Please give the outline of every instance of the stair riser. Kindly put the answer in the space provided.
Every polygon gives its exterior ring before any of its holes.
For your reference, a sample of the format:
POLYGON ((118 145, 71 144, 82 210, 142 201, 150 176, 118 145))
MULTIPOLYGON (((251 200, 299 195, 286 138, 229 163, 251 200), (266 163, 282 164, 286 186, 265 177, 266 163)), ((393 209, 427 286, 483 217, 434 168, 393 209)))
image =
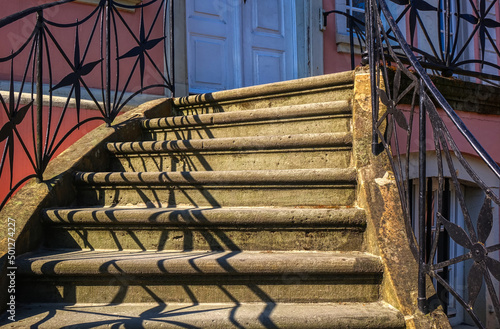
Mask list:
POLYGON ((285 94, 263 95, 249 99, 236 99, 232 101, 219 101, 211 103, 205 103, 189 105, 183 100, 179 101, 184 105, 175 104, 175 110, 178 115, 193 115, 211 113, 228 112, 273 107, 315 103, 324 100, 333 101, 346 100, 352 98, 353 92, 353 84, 346 84, 333 87, 329 87, 313 90, 298 90, 294 92, 290 92, 285 94))
POLYGON ((36 280, 32 278, 25 280, 20 279, 20 302, 24 302, 21 296, 29 296, 28 301, 32 303, 42 302, 87 303, 142 303, 162 301, 166 303, 178 302, 183 303, 189 302, 204 303, 238 302, 242 303, 261 302, 316 302, 372 302, 378 300, 380 278, 371 276, 358 276, 347 274, 334 278, 330 277, 319 279, 300 273, 286 273, 278 277, 270 278, 264 278, 256 276, 237 278, 222 277, 212 278, 207 277, 179 282, 178 278, 161 277, 153 280, 143 278, 106 277, 93 282, 86 277, 67 277, 54 281, 44 279, 36 280))
POLYGON ((314 185, 310 186, 291 185, 287 186, 252 185, 254 186, 201 186, 197 187, 153 186, 131 186, 107 187, 101 186, 90 188, 83 186, 79 186, 77 202, 79 206, 93 206, 97 205, 106 206, 143 205, 158 207, 189 206, 197 207, 202 206, 222 207, 241 206, 245 207, 250 206, 353 206, 355 201, 355 185, 321 186, 314 185))
POLYGON ((351 125, 351 117, 347 115, 335 116, 309 118, 299 120, 286 120, 250 123, 244 124, 212 125, 166 129, 144 130, 143 136, 143 140, 154 140, 158 141, 173 140, 203 139, 233 137, 258 136, 265 136, 295 134, 321 133, 344 132, 350 131, 351 125))
POLYGON ((244 170, 250 168, 257 170, 275 169, 273 170, 328 168, 348 168, 351 162, 351 150, 344 148, 324 148, 313 150, 280 150, 258 151, 224 152, 211 153, 203 152, 190 152, 143 155, 121 155, 114 157, 112 171, 128 171, 132 172, 151 171, 191 171, 220 170, 244 170))
POLYGON ((52 248, 125 250, 130 249, 155 250, 226 250, 230 251, 245 250, 284 250, 354 251, 362 249, 363 233, 361 229, 339 228, 335 230, 313 228, 309 229, 277 228, 271 229, 267 228, 241 229, 232 228, 222 229, 211 229, 187 228, 183 230, 174 228, 164 229, 146 229, 145 225, 141 227, 98 229, 83 228, 66 230, 62 228, 51 227, 47 232, 46 247, 52 248))

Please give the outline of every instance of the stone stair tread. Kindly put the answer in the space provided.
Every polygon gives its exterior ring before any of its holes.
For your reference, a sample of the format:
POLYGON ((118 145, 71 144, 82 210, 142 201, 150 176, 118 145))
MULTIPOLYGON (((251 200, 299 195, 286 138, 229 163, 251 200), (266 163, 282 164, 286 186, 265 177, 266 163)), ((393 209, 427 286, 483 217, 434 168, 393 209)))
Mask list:
POLYGON ((239 137, 185 140, 161 141, 121 142, 107 143, 106 147, 108 151, 116 154, 143 153, 179 152, 184 151, 218 151, 251 150, 278 149, 289 148, 320 147, 351 147, 352 143, 352 134, 347 133, 328 133, 306 134, 271 136, 261 136, 239 137))
POLYGON ((75 172, 75 183, 94 185, 152 185, 159 184, 166 185, 170 184, 175 185, 198 185, 205 184, 228 185, 246 184, 250 185, 263 184, 271 184, 275 185, 282 184, 341 184, 354 185, 356 182, 356 168, 323 168, 321 169, 299 169, 277 170, 245 170, 223 171, 161 172, 75 172))
POLYGON ((73 305, 57 304, 36 304, 18 305, 16 322, 12 323, 4 317, 0 322, 0 326, 6 324, 10 328, 26 328, 41 324, 43 328, 60 328, 64 327, 99 328, 119 327, 136 328, 289 328, 303 329, 322 328, 338 329, 353 328, 375 329, 386 328, 405 328, 404 317, 394 308, 383 302, 359 303, 263 303, 203 303, 197 304, 179 303, 157 304, 152 303, 111 305, 107 304, 77 304, 73 305))
POLYGON ((148 276, 167 276, 171 277, 192 275, 205 277, 209 275, 236 277, 240 275, 282 275, 286 273, 306 273, 310 275, 366 275, 370 276, 382 274, 383 268, 380 257, 361 252, 328 252, 288 251, 284 252, 268 251, 227 251, 223 252, 211 251, 142 251, 132 250, 120 251, 98 250, 42 250, 20 256, 17 260, 17 274, 21 276, 125 276, 129 275, 148 276))
POLYGON ((349 227, 364 228, 366 224, 365 211, 357 208, 324 208, 320 209, 310 208, 264 207, 214 207, 198 208, 193 207, 185 208, 154 208, 124 207, 100 207, 96 208, 55 208, 43 210, 43 220, 54 225, 75 225, 79 224, 92 225, 131 225, 192 226, 215 226, 220 227, 224 226, 235 227, 260 226, 288 226, 292 227, 301 226, 324 227, 332 228, 349 227))
POLYGON ((350 103, 346 100, 339 100, 341 101, 326 102, 305 104, 248 110, 232 112, 220 112, 204 114, 192 115, 147 119, 142 122, 143 129, 167 129, 187 127, 211 125, 220 125, 261 121, 284 119, 293 119, 303 117, 345 114, 351 114, 350 103))
POLYGON ((383 300, 384 263, 382 257, 369 253, 371 240, 366 245, 367 212, 357 207, 357 169, 353 167, 353 71, 336 74, 173 99, 170 103, 170 117, 142 119, 136 138, 110 139, 105 144, 106 162, 94 172, 75 171, 73 178, 76 191, 73 203, 69 200, 64 208, 49 208, 41 210, 44 239, 40 249, 16 256, 19 296, 15 323, 0 317, 0 327, 6 325, 12 328, 41 327, 228 328, 405 328, 405 317, 383 300))
POLYGON ((203 103, 217 103, 226 102, 248 98, 263 98, 267 96, 272 97, 276 97, 282 94, 287 94, 288 97, 296 93, 303 94, 318 88, 323 89, 327 87, 331 88, 337 86, 351 86, 354 82, 354 71, 345 71, 336 73, 317 76, 298 79, 278 82, 258 85, 214 92, 206 94, 194 95, 173 99, 174 106, 181 108, 203 103))

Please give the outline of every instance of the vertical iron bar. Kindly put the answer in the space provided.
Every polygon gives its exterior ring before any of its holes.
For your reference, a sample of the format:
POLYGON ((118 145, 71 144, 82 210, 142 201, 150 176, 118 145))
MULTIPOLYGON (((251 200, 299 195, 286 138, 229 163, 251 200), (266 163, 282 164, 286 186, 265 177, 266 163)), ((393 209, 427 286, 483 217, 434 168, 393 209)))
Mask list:
POLYGON ((450 0, 444 0, 444 21, 445 19, 444 26, 445 29, 444 34, 444 44, 445 42, 444 49, 445 49, 444 60, 446 66, 449 67, 450 65, 450 48, 449 50, 451 36, 450 21, 450 14, 451 4, 450 0))
POLYGON ((42 123, 43 117, 42 113, 43 109, 43 56, 43 11, 41 10, 37 12, 37 30, 38 35, 37 46, 37 55, 36 64, 37 68, 36 73, 36 140, 36 148, 37 182, 43 182, 43 149, 42 145, 43 133, 42 123))
POLYGON ((379 154, 377 129, 376 126, 378 119, 378 108, 377 81, 377 75, 378 73, 376 69, 375 49, 374 26, 373 22, 374 8, 372 8, 372 4, 371 0, 365 0, 365 6, 366 38, 367 40, 366 45, 367 49, 370 72, 371 93, 372 109, 372 153, 375 155, 379 154))
POLYGON ((110 18, 111 2, 113 0, 107 0, 106 5, 105 15, 106 25, 106 33, 105 31, 106 36, 105 40, 106 44, 106 52, 105 56, 106 64, 106 90, 105 99, 106 119, 106 123, 108 127, 111 125, 111 16, 110 18))
POLYGON ((171 77, 170 76, 171 90, 171 98, 175 97, 175 53, 174 44, 175 46, 174 39, 174 0, 170 0, 170 5, 169 3, 170 9, 170 32, 169 30, 170 38, 170 63, 171 67, 170 71, 171 77))
POLYGON ((426 258, 426 227, 425 223, 426 213, 425 209, 426 205, 426 111, 424 103, 424 87, 423 80, 420 78, 420 89, 419 94, 420 98, 419 119, 419 216, 418 220, 419 230, 419 259, 418 282, 418 306, 420 311, 427 314, 426 289, 426 274, 425 270, 426 258))

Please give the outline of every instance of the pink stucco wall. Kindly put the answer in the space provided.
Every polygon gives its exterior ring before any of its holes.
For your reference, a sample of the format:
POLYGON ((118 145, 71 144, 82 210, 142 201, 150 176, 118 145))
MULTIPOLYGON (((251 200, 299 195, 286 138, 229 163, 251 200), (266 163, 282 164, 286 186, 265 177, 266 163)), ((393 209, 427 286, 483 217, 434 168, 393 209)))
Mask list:
MULTIPOLYGON (((112 71, 113 78, 119 74, 122 85, 118 88, 123 90, 125 80, 130 74, 134 65, 137 65, 131 82, 125 90, 132 91, 140 88, 139 66, 136 62, 136 57, 121 61, 119 70, 115 69, 116 59, 138 45, 134 38, 116 15, 116 22, 118 33, 118 56, 115 42, 113 40, 111 49, 112 71)), ((34 14, 0 29, 0 33, 7 41, 7 46, 0 47, 0 57, 4 57, 9 55, 20 47, 31 34, 35 25, 36 15, 34 14)), ((63 24, 75 23, 77 20, 81 21, 91 13, 97 7, 94 5, 71 3, 44 10, 44 18, 48 20, 63 24)), ((74 60, 76 34, 76 27, 64 28, 48 26, 48 30, 52 33, 70 61, 74 60)), ((55 43, 47 36, 52 66, 53 80, 54 85, 71 72, 71 67, 57 49, 55 43)), ((24 0, 22 1, 3 1, 1 18, 28 8, 52 1, 48 0, 24 0)), ((100 20, 90 43, 84 63, 85 64, 103 59, 100 47, 100 20)), ((94 16, 79 28, 80 52, 82 58, 98 15, 94 16)), ((119 10, 120 14, 130 27, 135 36, 139 39, 140 23, 140 9, 133 12, 119 10)), ((28 62, 29 46, 14 61, 14 74, 15 80, 21 80, 28 62)), ((100 65, 93 72, 83 78, 90 88, 97 88, 101 86, 101 80, 100 65)), ((156 76, 150 60, 146 58, 145 75, 145 84, 161 83, 160 77, 156 76)), ((144 8, 145 25, 146 33, 148 33, 157 10, 158 6, 154 5, 144 8)), ((161 44, 149 52, 150 56, 163 73, 163 53, 161 44)), ((162 37, 163 27, 162 16, 156 23, 150 36, 149 40, 162 37)), ((10 79, 10 65, 3 63, 0 67, 0 80, 6 80, 10 79)), ((49 76, 44 73, 44 83, 49 83, 49 76)), ((43 70, 48 73, 48 66, 46 62, 43 70)), ((114 40, 114 30, 111 37, 114 40)), ((43 53, 46 59, 47 54, 43 53)), ((154 93, 159 93, 158 89, 154 93)))
MULTIPOLYGON (((112 89, 124 90, 127 79, 134 65, 137 65, 134 75, 126 90, 133 91, 140 89, 139 67, 135 57, 121 61, 119 71, 115 68, 117 55, 123 55, 138 44, 117 17, 119 47, 117 52, 114 41, 112 45, 112 78, 116 77, 119 72, 119 88, 113 82, 112 89)), ((10 190, 11 180, 14 185, 21 179, 34 172, 32 165, 16 133, 13 148, 14 164, 12 169, 9 158, 11 154, 7 152, 3 170, 0 174, 0 203, 10 190)), ((33 14, 0 29, 0 33, 6 43, 0 49, 0 58, 8 56, 19 49, 30 36, 35 26, 36 15, 33 14)), ((28 60, 31 47, 31 42, 14 60, 0 63, 0 80, 9 81, 11 77, 11 62, 14 81, 20 82, 27 70, 25 93, 31 89, 33 62, 28 60)), ((59 23, 73 23, 88 16, 97 6, 73 3, 44 10, 44 18, 59 23)), ((47 35, 47 41, 51 62, 51 71, 47 62, 47 53, 44 51, 44 84, 49 82, 49 71, 52 72, 52 87, 73 71, 71 67, 57 49, 56 44, 47 35)), ((62 28, 48 26, 49 30, 54 36, 70 62, 74 61, 76 33, 76 27, 62 28)), ((0 19, 21 11, 54 0, 24 0, 22 1, 3 1, 0 19)), ((16 129, 31 156, 34 154, 32 116, 31 109, 16 129)), ((100 23, 99 21, 84 61, 84 65, 101 59, 100 38, 100 23)), ((102 121, 92 121, 82 126, 71 134, 57 151, 56 155, 87 133, 102 123, 102 121)), ((80 54, 82 59, 97 17, 95 16, 79 28, 80 54)), ((56 137, 56 144, 64 134, 77 124, 76 109, 68 108, 60 130, 56 137)), ((119 10, 122 16, 138 38, 140 28, 140 10, 129 12, 119 10)), ((101 70, 99 64, 93 72, 85 76, 84 80, 88 87, 101 89, 101 70)), ((144 85, 161 83, 159 77, 155 76, 150 61, 146 58, 144 85)), ((163 54, 161 45, 149 53, 158 66, 163 71, 163 54)), ((145 9, 144 14, 146 21, 145 27, 148 34, 157 7, 152 6, 145 9)), ((80 109, 80 120, 100 116, 98 110, 80 109)), ((150 39, 160 38, 162 34, 162 17, 153 28, 150 39)), ((59 107, 52 107, 52 133, 63 109, 59 107)), ((0 129, 8 122, 7 110, 0 103, 0 129)), ((47 130, 49 107, 43 107, 44 134, 47 130)), ((11 149, 6 147, 7 138, 0 142, 0 153, 11 149)), ((150 90, 149 93, 157 93, 161 90, 150 90)), ((47 87, 43 93, 48 94, 47 87)))
MULTIPOLYGON (((495 115, 479 114, 474 112, 456 111, 458 115, 478 141, 496 162, 500 164, 500 149, 498 145, 500 141, 500 115, 495 115)), ((442 109, 437 109, 440 116, 463 154, 470 155, 477 158, 477 154, 442 109)), ((410 143, 410 152, 418 152, 418 114, 415 114, 412 128, 414 133, 410 143)), ((431 124, 429 118, 427 118, 427 135, 426 144, 427 150, 434 150, 435 148, 431 124)), ((406 143, 406 133, 402 132, 399 127, 400 152, 407 152, 403 147, 406 143)), ((411 107, 408 105, 401 105, 397 107, 405 113, 408 123, 409 121, 410 111, 411 107)))
MULTIPOLYGON (((14 166, 11 168, 8 152, 3 170, 0 173, 0 203, 6 197, 10 190, 11 179, 10 174, 12 172, 12 183, 15 184, 26 176, 34 173, 33 167, 18 138, 14 138, 13 157, 14 155, 14 166)), ((34 157, 34 152, 32 127, 32 118, 31 111, 29 111, 22 123, 15 127, 22 138, 32 158, 34 157)), ((54 155, 55 157, 83 136, 98 126, 102 124, 102 121, 97 120, 86 123, 69 136, 56 151, 54 155)), ((68 127, 74 127, 77 123, 76 115, 67 115, 61 129, 56 137, 56 144, 67 131, 68 127)), ((81 109, 80 116, 81 121, 90 118, 98 116, 97 110, 81 109)), ((58 107, 53 107, 52 130, 53 133, 57 122, 63 109, 58 107)), ((0 127, 8 120, 4 111, 0 111, 0 127)), ((47 122, 48 116, 48 108, 44 108, 43 122, 47 122)), ((6 145, 6 140, 0 142, 0 152, 3 152, 6 145)), ((74 113, 75 109, 71 109, 66 110, 70 113, 74 113)), ((44 128, 44 135, 46 130, 44 128)))
MULTIPOLYGON (((327 19, 327 27, 323 34, 323 45, 324 67, 324 73, 327 74, 345 71, 351 69, 351 60, 350 53, 340 53, 337 51, 336 28, 336 14, 330 14, 327 19)), ((335 1, 329 0, 323 0, 323 7, 324 11, 335 10, 335 1)), ((355 61, 356 65, 360 63, 362 57, 356 54, 355 61)))

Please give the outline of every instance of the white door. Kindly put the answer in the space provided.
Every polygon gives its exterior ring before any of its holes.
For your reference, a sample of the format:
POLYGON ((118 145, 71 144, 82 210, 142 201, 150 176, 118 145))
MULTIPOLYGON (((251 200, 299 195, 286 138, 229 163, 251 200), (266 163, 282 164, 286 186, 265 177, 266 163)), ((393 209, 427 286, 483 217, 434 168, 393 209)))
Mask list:
POLYGON ((189 89, 190 93, 201 93, 292 79, 297 77, 296 33, 295 12, 294 0, 186 0, 187 30, 187 52, 189 89))
POLYGON ((189 89, 190 93, 200 93, 227 89, 238 86, 242 74, 236 70, 241 65, 233 54, 240 48, 240 33, 236 28, 241 17, 239 5, 235 5, 237 0, 186 0, 187 36, 187 54, 189 89))
POLYGON ((247 0, 243 7, 243 49, 244 85, 247 86, 259 84, 268 83, 292 79, 296 77, 296 51, 293 50, 295 42, 295 20, 294 9, 292 5, 294 1, 286 0, 247 0))

